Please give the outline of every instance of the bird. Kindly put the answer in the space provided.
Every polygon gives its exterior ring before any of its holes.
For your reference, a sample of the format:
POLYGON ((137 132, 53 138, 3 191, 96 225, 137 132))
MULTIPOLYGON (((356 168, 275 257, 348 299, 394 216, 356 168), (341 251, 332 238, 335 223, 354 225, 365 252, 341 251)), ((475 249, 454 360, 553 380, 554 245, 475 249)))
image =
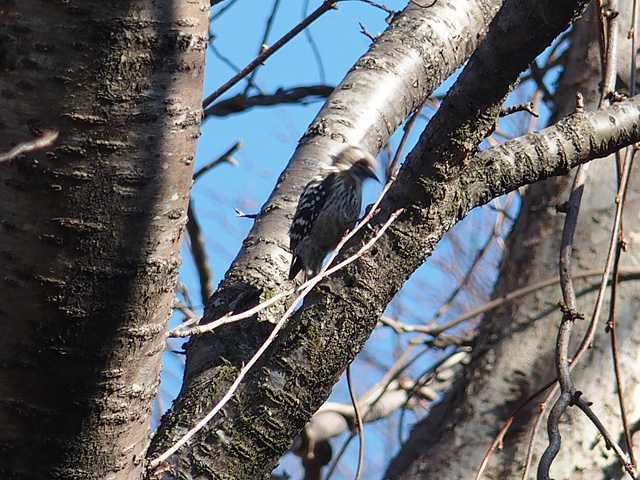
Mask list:
POLYGON ((317 275, 327 254, 334 250, 347 230, 352 229, 360 217, 362 202, 362 185, 365 179, 371 178, 379 181, 375 173, 376 161, 373 156, 358 147, 349 145, 332 158, 332 164, 326 167, 305 186, 300 197, 289 231, 291 253, 293 257, 288 278, 292 281, 300 271, 304 272, 305 280, 317 275))

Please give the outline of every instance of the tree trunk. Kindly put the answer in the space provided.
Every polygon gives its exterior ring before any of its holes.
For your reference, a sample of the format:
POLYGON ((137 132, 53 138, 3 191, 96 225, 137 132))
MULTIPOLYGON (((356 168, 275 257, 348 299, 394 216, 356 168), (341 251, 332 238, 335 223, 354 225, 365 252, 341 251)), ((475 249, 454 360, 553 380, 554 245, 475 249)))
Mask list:
POLYGON ((60 133, 53 148, 27 153, 0 165, 0 315, 4 333, 0 339, 0 478, 139 478, 142 472, 153 399, 157 391, 166 323, 170 314, 179 264, 179 247, 185 222, 195 147, 201 115, 202 74, 207 30, 208 2, 89 1, 45 2, 22 0, 2 4, 0 90, 2 98, 0 152, 52 129, 60 133))
MULTIPOLYGON (((562 298, 558 285, 506 304, 485 315, 478 332, 472 362, 449 393, 414 430, 383 478, 391 480, 468 478, 478 470, 494 438, 518 404, 555 376, 554 362, 555 340, 562 314, 557 304, 562 298)), ((554 209, 568 198, 571 182, 567 176, 530 186, 524 195, 521 211, 509 239, 494 296, 498 298, 515 289, 557 276, 560 242, 565 216, 554 209)), ((573 248, 573 273, 593 269, 603 269, 612 230, 617 184, 615 157, 591 163, 573 248)), ((616 458, 605 446, 593 424, 577 408, 568 409, 561 423, 562 447, 551 469, 555 478, 588 479, 622 478, 622 471, 616 458)), ((624 449, 609 337, 603 332, 608 313, 606 307, 600 319, 595 343, 573 371, 574 381, 586 400, 594 402, 593 409, 624 449)), ((556 118, 575 106, 575 91, 582 91, 591 109, 598 96, 599 66, 596 24, 592 11, 575 25, 563 75, 555 93, 556 118)), ((634 367, 640 359, 638 341, 640 337, 638 280, 619 285, 616 313, 619 356, 622 365, 624 392, 631 424, 635 424, 640 416, 638 397, 640 383, 634 367)), ((519 413, 504 439, 503 447, 493 453, 483 479, 521 479, 531 431, 546 393, 535 398, 519 413)), ((622 266, 638 265, 640 253, 634 233, 638 226, 640 171, 635 168, 625 206, 628 248, 622 259, 622 266)), ((579 309, 587 318, 575 325, 573 351, 581 339, 591 317, 600 277, 577 281, 579 309)), ((536 438, 532 472, 548 442, 544 423, 536 438)), ((631 48, 626 40, 627 27, 620 26, 620 50, 631 48)), ((631 7, 625 5, 619 9, 628 26, 631 7)), ((547 412, 555 400, 554 396, 547 406, 547 412)))

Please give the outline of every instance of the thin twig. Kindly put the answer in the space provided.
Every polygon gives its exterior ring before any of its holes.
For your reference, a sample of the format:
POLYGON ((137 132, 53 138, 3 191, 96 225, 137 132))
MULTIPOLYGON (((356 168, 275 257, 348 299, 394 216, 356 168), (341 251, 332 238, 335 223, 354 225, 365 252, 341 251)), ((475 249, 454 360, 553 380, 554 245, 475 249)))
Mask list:
POLYGON ((485 243, 476 253, 471 266, 467 270, 467 272, 461 281, 459 281, 455 289, 454 289, 438 311, 425 327, 429 330, 442 332, 441 328, 437 327, 436 323, 441 317, 450 307, 455 299, 462 291, 473 276, 474 272, 481 263, 481 261, 496 236, 495 228, 485 243))
MULTIPOLYGON (((194 202, 191 198, 188 208, 188 218, 186 228, 189 240, 189 246, 196 268, 200 285, 200 293, 202 304, 205 305, 213 294, 212 272, 210 266, 204 243, 204 238, 194 210, 194 202)), ((180 326, 184 328, 184 323, 180 326)))
POLYGON ((214 167, 223 162, 229 163, 237 167, 238 165, 237 161, 230 156, 242 147, 242 142, 243 141, 239 140, 231 147, 224 153, 216 159, 208 163, 202 167, 193 174, 193 181, 197 180, 200 176, 212 169, 214 167))
POLYGON ((210 30, 209 35, 208 49, 213 53, 213 55, 217 58, 230 68, 233 71, 237 72, 241 69, 236 65, 218 49, 214 41, 216 37, 210 30))
POLYGON ((550 400, 558 391, 559 387, 555 379, 553 380, 554 385, 543 402, 540 405, 540 410, 535 422, 531 430, 530 441, 527 450, 527 454, 523 471, 522 480, 526 480, 530 468, 532 463, 533 455, 534 451, 535 439, 544 419, 544 413, 550 400))
POLYGON ((356 473, 354 480, 359 480, 361 475, 363 462, 364 450, 364 436, 362 420, 358 403, 353 388, 350 366, 348 366, 346 373, 348 388, 351 400, 353 405, 359 438, 359 446, 358 463, 356 473))
POLYGON ((502 107, 499 116, 504 117, 515 113, 524 111, 527 112, 534 117, 539 117, 539 114, 535 111, 535 107, 533 102, 527 102, 523 103, 506 107, 502 107))
POLYGON ((631 26, 631 31, 629 32, 629 36, 631 39, 631 51, 630 82, 630 95, 631 97, 635 96, 636 90, 636 57, 635 52, 637 52, 636 46, 637 34, 638 5, 637 0, 633 0, 633 7, 631 26))
POLYGON ((268 337, 254 355, 241 369, 236 379, 219 402, 210 410, 208 414, 185 434, 172 446, 159 456, 149 463, 149 468, 154 469, 158 467, 207 424, 226 404, 231 398, 249 371, 273 342, 291 314, 295 311, 298 305, 304 298, 321 280, 354 261, 361 256, 373 246, 404 210, 400 209, 392 213, 389 218, 378 230, 374 236, 353 255, 331 268, 324 267, 317 276, 305 283, 306 287, 301 292, 279 320, 268 337))
POLYGON ((361 33, 362 33, 369 38, 372 42, 375 41, 375 37, 369 32, 367 30, 363 23, 359 22, 359 24, 361 28, 361 33))
POLYGON ((397 12, 385 6, 372 1, 373 0, 358 0, 380 9, 386 12, 387 14, 392 15, 396 14, 397 12))
POLYGON ((403 128, 404 132, 399 145, 397 149, 393 159, 390 163, 386 169, 386 175, 390 176, 397 168, 402 151, 409 135, 418 117, 429 97, 425 97, 422 101, 420 105, 415 109, 411 117, 405 124, 403 128))
POLYGON ((189 308, 182 302, 176 298, 173 303, 173 309, 177 310, 184 314, 186 319, 182 322, 181 326, 187 326, 198 322, 203 316, 198 315, 189 308))
POLYGON ((210 106, 204 110, 204 117, 212 116, 221 117, 236 113, 243 112, 255 107, 280 105, 285 104, 305 104, 318 99, 326 98, 334 91, 335 87, 330 85, 319 84, 305 86, 285 88, 280 88, 273 93, 267 94, 262 93, 257 95, 249 96, 241 94, 222 100, 210 106))
POLYGON ((364 398, 369 398, 374 395, 376 395, 373 401, 368 402, 368 407, 363 416, 366 419, 373 408, 383 396, 385 392, 393 382, 399 379, 400 375, 414 363, 424 354, 429 351, 428 347, 423 349, 404 363, 404 359, 409 357, 408 353, 412 353, 415 346, 412 346, 401 355, 402 362, 397 361, 395 365, 388 370, 380 381, 365 394, 364 398))
POLYGON ((11 160, 22 154, 32 151, 47 148, 53 145, 53 144, 58 137, 59 133, 58 131, 47 131, 42 134, 42 136, 34 140, 20 143, 8 151, 0 154, 0 163, 11 160))
MULTIPOLYGON (((634 470, 638 470, 633 445, 631 438, 631 429, 629 425, 628 417, 618 355, 617 340, 616 319, 615 315, 618 292, 620 262, 621 254, 624 248, 624 241, 623 224, 621 220, 619 236, 616 248, 611 286, 609 317, 607 324, 607 329, 610 333, 610 337, 614 370, 621 417, 629 458, 630 464, 634 470)), ((629 155, 634 155, 638 151, 627 148, 626 155, 625 166, 631 169, 633 158, 629 159, 629 155)), ((617 195, 616 204, 622 201, 617 195)), ((622 172, 619 172, 619 178, 622 178, 622 172)))
MULTIPOLYGON (((373 387, 361 398, 365 399, 362 402, 366 407, 362 415, 363 421, 367 421, 374 408, 383 397, 385 393, 391 385, 395 383, 402 372, 408 368, 425 353, 430 350, 425 348, 403 365, 402 369, 394 373, 393 378, 389 378, 388 373, 383 378, 389 381, 380 388, 373 387)), ((347 438, 341 447, 338 454, 334 458, 331 466, 324 480, 330 480, 330 479, 340 460, 354 436, 353 431, 347 438)), ((385 382, 378 382, 378 386, 385 382)))
POLYGON ((581 409, 596 427, 603 437, 607 449, 613 449, 619 459, 623 460, 623 465, 625 466, 625 470, 630 474, 633 479, 637 479, 635 468, 633 468, 624 461, 626 454, 619 446, 596 415, 591 409, 588 402, 587 402, 580 396, 574 400, 574 404, 581 409))
MULTIPOLYGON (((605 33, 605 47, 603 61, 602 79, 600 85, 600 99, 598 107, 600 109, 609 105, 611 96, 615 91, 615 87, 617 75, 617 70, 618 16, 618 0, 608 0, 608 7, 605 12, 602 8, 602 1, 598 2, 600 9, 598 13, 598 20, 602 29, 605 33)), ((631 56, 635 55, 634 51, 631 56)))
MULTIPOLYGON (((261 46, 258 53, 259 54, 263 52, 265 48, 264 48, 268 43, 268 39, 280 4, 280 0, 275 0, 272 8, 271 13, 266 23, 265 28, 262 39, 260 43, 261 46)), ((244 95, 246 96, 251 87, 254 83, 254 79, 257 73, 259 64, 250 74, 247 80, 247 84, 244 91, 244 95)))
POLYGON ((244 68, 223 85, 206 98, 203 102, 203 108, 207 108, 213 101, 228 90, 256 68, 272 55, 290 40, 303 30, 314 21, 328 11, 337 8, 336 4, 338 0, 325 0, 320 7, 319 7, 291 30, 277 41, 270 47, 266 49, 244 68))
POLYGON ((238 1, 239 0, 232 0, 229 2, 219 10, 211 16, 210 21, 211 23, 222 15, 238 1))
MULTIPOLYGON (((407 395, 407 397, 401 409, 400 418, 398 422, 398 441, 400 445, 404 442, 403 427, 404 421, 404 417, 409 402, 415 394, 435 380, 446 370, 453 370, 453 368, 468 360, 471 348, 467 347, 452 351, 446 356, 433 365, 428 368, 417 377, 410 389, 411 393, 407 395)), ((449 377, 453 378, 454 374, 449 377)))
POLYGON ((347 439, 336 456, 329 470, 323 480, 330 480, 341 458, 344 454, 349 444, 354 437, 351 433, 347 439))
MULTIPOLYGON (((311 29, 305 29, 304 32, 315 59, 319 74, 321 83, 326 83, 326 78, 323 64, 321 56, 320 51, 311 33, 311 29)), ((305 0, 303 5, 302 16, 304 19, 307 15, 309 0, 305 0)))
MULTIPOLYGON (((492 310, 506 303, 546 287, 559 283, 559 277, 549 279, 521 288, 488 302, 481 306, 456 317, 445 323, 434 327, 425 332, 435 336, 457 325, 478 315, 492 310)), ((575 274, 573 278, 584 278, 592 276, 602 276, 602 270, 593 269, 575 274)), ((640 269, 636 268, 622 268, 621 275, 634 280, 640 273, 640 269)))

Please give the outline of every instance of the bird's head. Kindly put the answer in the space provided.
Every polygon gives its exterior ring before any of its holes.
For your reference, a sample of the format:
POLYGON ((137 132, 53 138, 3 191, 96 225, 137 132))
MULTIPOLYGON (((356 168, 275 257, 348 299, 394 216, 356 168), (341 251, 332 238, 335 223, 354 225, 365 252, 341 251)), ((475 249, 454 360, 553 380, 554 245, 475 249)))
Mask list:
POLYGON ((357 147, 349 145, 336 155, 332 156, 333 160, 333 168, 340 172, 348 171, 362 180, 372 178, 379 182, 379 180, 375 173, 376 161, 374 157, 370 154, 357 147))

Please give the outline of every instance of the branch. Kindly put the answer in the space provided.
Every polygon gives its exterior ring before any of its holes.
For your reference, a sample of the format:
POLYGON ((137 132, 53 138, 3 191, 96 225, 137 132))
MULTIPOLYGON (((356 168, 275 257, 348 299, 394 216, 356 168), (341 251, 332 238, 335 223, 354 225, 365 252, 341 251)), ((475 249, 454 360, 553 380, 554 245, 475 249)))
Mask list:
MULTIPOLYGON (((427 325, 423 326, 417 325, 410 325, 405 328, 399 327, 404 331, 412 331, 424 333, 434 336, 439 336, 443 332, 452 328, 472 318, 495 309, 514 300, 542 289, 559 283, 560 279, 557 277, 546 280, 515 290, 460 315, 440 325, 427 325)), ((640 269, 634 268, 620 268, 620 280, 636 280, 640 279, 640 269)), ((602 270, 596 269, 576 273, 573 278, 585 278, 595 276, 602 276, 602 270)))
POLYGON ((566 174, 570 169, 598 158, 603 158, 620 149, 640 141, 640 95, 626 101, 617 103, 606 109, 596 112, 578 112, 570 115, 551 127, 511 140, 499 146, 484 150, 476 156, 462 172, 459 182, 465 189, 461 206, 465 212, 477 206, 487 203, 490 199, 524 186, 554 176, 566 174))
POLYGON ((49 131, 44 133, 41 137, 31 141, 21 143, 4 153, 0 153, 0 163, 11 160, 22 154, 32 151, 47 148, 53 145, 58 137, 59 132, 55 131, 49 131))
POLYGON ((302 87, 294 87, 286 89, 280 89, 272 94, 265 94, 249 96, 243 93, 216 103, 205 109, 204 113, 205 117, 212 116, 220 117, 245 111, 256 106, 270 106, 282 104, 305 103, 310 101, 328 97, 333 91, 335 87, 327 85, 313 85, 302 87))
POLYGON ((377 231, 375 236, 356 253, 351 257, 331 268, 326 265, 317 276, 305 283, 306 286, 274 327, 270 335, 241 370, 233 383, 222 398, 207 415, 186 433, 174 444, 158 457, 150 462, 149 468, 153 470, 158 467, 174 453, 187 443, 189 439, 209 423, 231 398, 246 375, 274 341, 282 328, 305 296, 323 279, 347 265, 371 248, 382 236, 389 227, 403 211, 399 210, 391 215, 383 226, 377 231))
POLYGON ((186 228, 189 240, 189 245, 196 269, 198 274, 198 278, 200 285, 200 297, 204 306, 213 293, 212 273, 205 247, 203 234, 194 211, 194 203, 192 197, 187 210, 187 216, 188 218, 186 228))
POLYGON ((203 166, 195 172, 194 171, 193 178, 194 182, 202 175, 206 173, 218 165, 225 162, 237 167, 238 165, 237 161, 232 157, 233 153, 242 147, 242 141, 237 141, 234 145, 230 147, 227 151, 217 158, 203 166))

